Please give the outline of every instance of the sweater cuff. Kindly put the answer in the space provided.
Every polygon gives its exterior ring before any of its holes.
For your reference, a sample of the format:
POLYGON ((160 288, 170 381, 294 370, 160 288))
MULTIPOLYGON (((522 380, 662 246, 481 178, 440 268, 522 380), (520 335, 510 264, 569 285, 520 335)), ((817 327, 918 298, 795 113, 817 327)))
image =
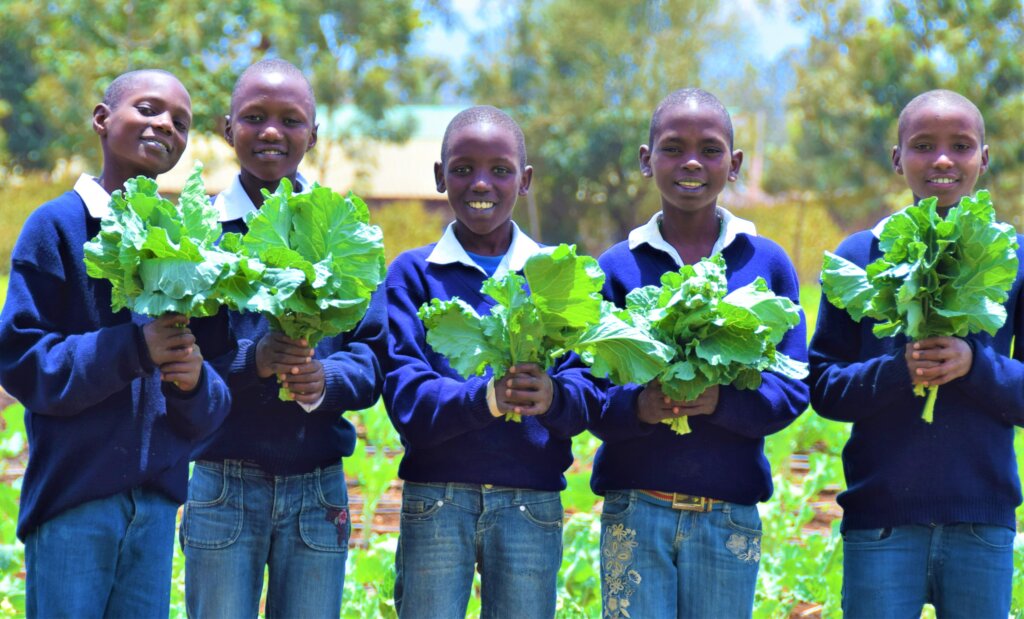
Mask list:
POLYGON ((466 398, 468 412, 471 420, 477 428, 481 428, 495 421, 496 417, 493 415, 487 399, 487 386, 492 381, 476 378, 470 378, 466 384, 468 390, 466 398))

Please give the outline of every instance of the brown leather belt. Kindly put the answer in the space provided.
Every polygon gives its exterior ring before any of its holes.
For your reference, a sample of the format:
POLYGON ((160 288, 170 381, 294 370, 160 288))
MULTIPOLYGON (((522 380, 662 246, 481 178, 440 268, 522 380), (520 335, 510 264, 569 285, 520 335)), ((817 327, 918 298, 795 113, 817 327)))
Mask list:
POLYGON ((714 504, 721 501, 709 498, 685 494, 665 492, 652 490, 637 490, 639 492, 657 499, 671 503, 672 509, 687 511, 704 512, 710 512, 714 504))

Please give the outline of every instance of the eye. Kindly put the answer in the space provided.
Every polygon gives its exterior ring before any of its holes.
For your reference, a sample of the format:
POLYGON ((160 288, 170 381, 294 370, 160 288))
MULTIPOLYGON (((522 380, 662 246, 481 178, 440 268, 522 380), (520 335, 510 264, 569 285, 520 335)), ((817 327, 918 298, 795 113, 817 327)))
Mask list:
POLYGON ((187 132, 189 129, 189 124, 183 121, 179 120, 175 120, 174 125, 177 130, 183 133, 187 132))
POLYGON ((507 176, 513 173, 510 168, 503 166, 496 166, 493 170, 496 175, 501 176, 507 176))
POLYGON ((969 151, 972 147, 972 145, 964 143, 954 144, 954 150, 958 151, 963 152, 969 151))
POLYGON ((673 146, 663 146, 660 150, 664 153, 672 154, 676 154, 680 152, 680 150, 677 146, 673 146))
POLYGON ((242 116, 242 120, 246 122, 253 123, 258 123, 263 121, 263 116, 259 114, 248 114, 242 116))
POLYGON ((293 118, 284 118, 284 124, 288 126, 299 126, 303 124, 301 120, 293 118))
POLYGON ((450 167, 450 172, 458 176, 464 176, 470 174, 471 170, 469 166, 461 165, 450 167))
POLYGON ((710 155, 717 155, 722 153, 724 150, 718 147, 711 146, 709 147, 705 147, 703 153, 710 155))
POLYGON ((153 107, 147 103, 141 103, 136 105, 136 109, 144 116, 155 116, 157 113, 153 107))
POLYGON ((931 144, 927 143, 919 143, 921 142, 911 145, 912 150, 920 152, 927 152, 931 150, 931 144))

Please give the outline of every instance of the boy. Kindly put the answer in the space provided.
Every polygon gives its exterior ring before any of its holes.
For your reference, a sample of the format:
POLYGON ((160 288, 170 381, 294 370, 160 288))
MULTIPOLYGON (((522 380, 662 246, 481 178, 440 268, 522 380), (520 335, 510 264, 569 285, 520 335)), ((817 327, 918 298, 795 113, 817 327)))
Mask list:
MULTIPOLYGON (((807 407, 807 386, 767 371, 758 390, 742 390, 729 386, 712 386, 691 402, 670 401, 658 382, 609 388, 604 408, 595 410, 589 429, 604 441, 595 458, 591 487, 605 498, 602 516, 602 592, 605 617, 750 617, 760 556, 761 526, 756 504, 772 496, 771 472, 763 452, 764 437, 787 426, 807 407), (679 435, 661 420, 682 415, 690 416, 691 434, 679 435)), ((661 196, 661 211, 598 259, 607 276, 604 295, 621 307, 632 289, 659 284, 661 275, 719 252, 725 258, 729 290, 746 285, 761 275, 775 293, 797 301, 798 283, 793 266, 779 245, 755 235, 754 226, 716 204, 725 183, 735 181, 742 162, 742 151, 733 150, 733 131, 728 112, 712 94, 693 88, 675 91, 658 105, 650 123, 649 144, 639 148, 642 175, 653 178, 661 196)), ((787 333, 777 349, 795 359, 806 360, 804 322, 787 333)))
MULTIPOLYGON (((226 312, 201 327, 200 340, 229 337, 228 352, 214 360, 233 392, 232 410, 220 430, 198 449, 181 528, 181 541, 186 559, 186 603, 190 617, 257 617, 265 570, 269 573, 266 613, 268 617, 336 617, 340 616, 349 536, 348 500, 341 458, 352 454, 356 437, 353 425, 341 416, 345 411, 369 408, 379 397, 382 377, 374 349, 384 344, 385 315, 382 292, 355 331, 324 340, 315 348, 272 331, 263 315, 226 312), (278 399, 279 377, 294 399, 291 403, 278 399)), ((305 154, 316 143, 315 100, 309 83, 297 67, 281 59, 259 61, 241 73, 233 92, 224 135, 237 154, 241 169, 233 183, 215 199, 225 231, 246 233, 245 215, 263 206, 262 188, 274 192, 283 177, 289 179, 298 192, 310 186, 296 171, 305 154)))
POLYGON ((460 297, 481 313, 488 313, 494 302, 479 292, 484 279, 522 269, 527 259, 541 249, 510 219, 517 197, 528 192, 533 170, 526 163, 525 141, 520 127, 505 113, 487 105, 462 110, 448 125, 434 171, 438 192, 446 193, 456 218, 437 243, 405 252, 392 263, 386 282, 389 322, 384 402, 406 450, 398 474, 405 482, 396 568, 395 601, 400 618, 464 618, 476 567, 482 578, 482 616, 554 617, 557 577, 561 561, 563 515, 559 491, 565 488, 564 470, 572 463, 571 437, 583 430, 585 407, 593 396, 579 370, 548 374, 533 364, 517 365, 497 384, 492 378, 462 378, 425 341, 425 329, 416 312, 428 300, 460 297), (502 414, 511 411, 522 415, 522 423, 506 422, 502 414))
POLYGON ((191 119, 190 97, 178 79, 162 70, 128 72, 114 80, 93 112, 93 127, 102 144, 103 168, 98 179, 83 175, 69 192, 41 206, 29 217, 14 249, 7 301, 0 316, 0 382, 24 404, 30 456, 23 483, 17 533, 25 544, 28 616, 35 617, 75 616, 166 617, 168 612, 176 508, 185 500, 190 442, 210 433, 225 416, 229 404, 226 386, 204 363, 190 331, 179 327, 186 318, 172 313, 152 321, 125 311, 111 312, 111 283, 87 277, 82 246, 99 232, 101 219, 109 210, 110 193, 137 175, 154 177, 173 168, 185 147, 191 119))
MULTIPOLYGON (((871 331, 874 320, 857 323, 823 298, 810 352, 813 409, 826 418, 854 423, 842 456, 848 489, 837 498, 843 509, 844 564, 843 609, 847 618, 919 616, 924 603, 934 604, 938 617, 1004 618, 1009 614, 1016 506, 1022 501, 1013 448, 1014 425, 1024 426, 1024 350, 1018 345, 1011 359, 1011 338, 1024 332, 1024 308, 1021 304, 1023 270, 1017 277, 1006 304, 1008 320, 994 337, 981 333, 964 338, 940 337, 910 343, 902 336, 878 340, 871 331), (939 393, 932 425, 921 421, 922 400, 912 393, 913 384, 946 385, 939 393)), ((905 177, 916 201, 935 196, 942 214, 971 192, 989 163, 982 116, 973 103, 952 91, 934 90, 915 97, 901 112, 892 159, 895 171, 905 177)), ((840 245, 836 252, 863 267, 881 256, 878 240, 884 221, 872 230, 855 233, 840 245)))

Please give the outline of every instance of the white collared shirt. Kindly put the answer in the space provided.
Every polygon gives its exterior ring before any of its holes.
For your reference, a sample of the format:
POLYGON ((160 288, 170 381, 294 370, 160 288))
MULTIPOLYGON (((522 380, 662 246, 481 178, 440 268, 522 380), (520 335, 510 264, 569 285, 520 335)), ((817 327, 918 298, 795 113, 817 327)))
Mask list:
POLYGON ((111 196, 100 184, 98 179, 86 174, 82 174, 76 182, 73 189, 83 200, 90 216, 97 219, 103 219, 111 214, 110 206, 111 196))
MULTIPOLYGON (((628 237, 628 246, 631 251, 642 244, 647 244, 654 248, 668 253, 680 268, 685 264, 674 247, 664 239, 659 225, 662 217, 662 212, 658 210, 647 223, 631 231, 628 237)), ((737 217, 721 206, 716 206, 716 212, 721 221, 719 236, 711 250, 712 255, 719 253, 731 244, 739 234, 745 234, 756 237, 756 228, 753 222, 737 217)))
MULTIPOLYGON (((513 232, 510 246, 492 277, 499 278, 509 272, 516 272, 522 270, 527 260, 534 255, 543 251, 537 243, 520 230, 516 223, 512 221, 513 232)), ((478 270, 486 275, 484 269, 475 262, 468 254, 455 235, 454 228, 455 223, 453 221, 446 229, 443 235, 426 259, 428 263, 439 264, 449 264, 458 263, 478 270)))
MULTIPOLYGON (((243 219, 249 212, 255 212, 257 208, 241 184, 240 175, 236 175, 233 179, 231 184, 215 197, 214 205, 217 209, 219 214, 219 221, 223 222, 243 219)), ((304 193, 310 191, 310 183, 298 172, 295 181, 302 187, 302 191, 297 193, 304 193)))

